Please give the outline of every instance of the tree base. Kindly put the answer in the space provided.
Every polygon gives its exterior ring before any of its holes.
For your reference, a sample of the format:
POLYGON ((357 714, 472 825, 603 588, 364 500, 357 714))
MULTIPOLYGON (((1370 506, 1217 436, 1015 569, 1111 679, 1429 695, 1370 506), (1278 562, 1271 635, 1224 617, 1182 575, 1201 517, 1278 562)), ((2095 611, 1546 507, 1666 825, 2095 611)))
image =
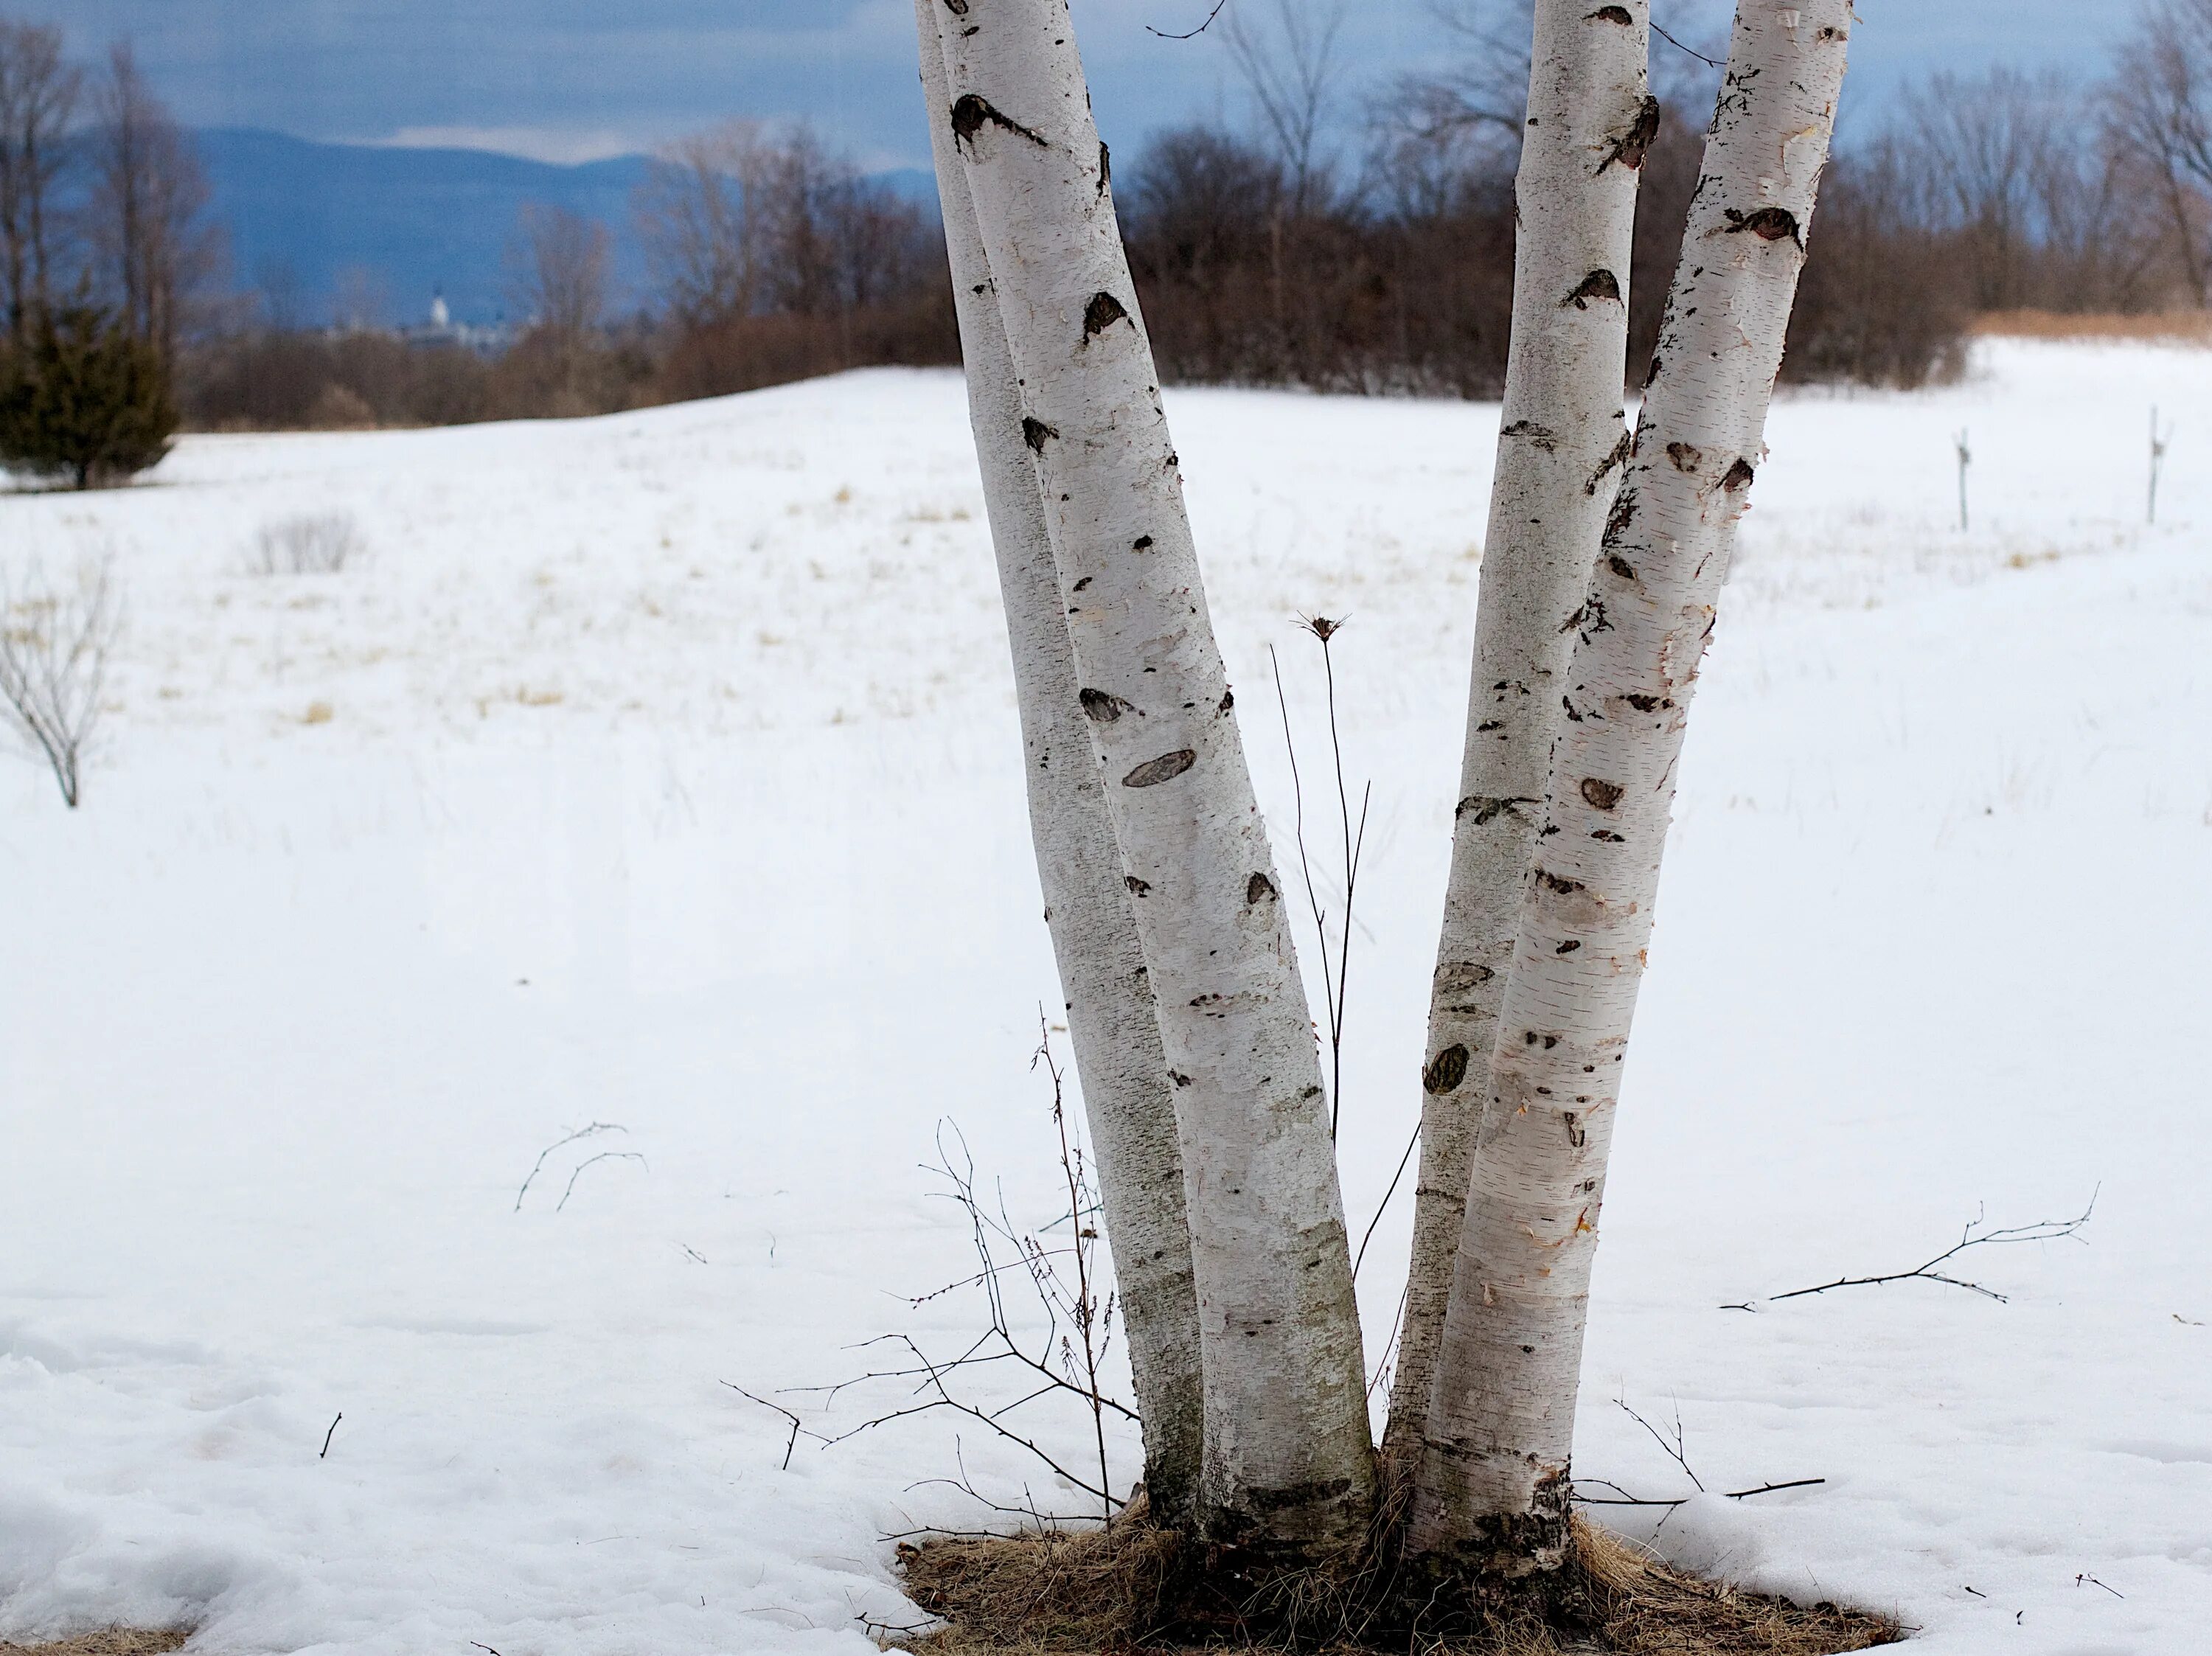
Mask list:
POLYGON ((931 1656, 1044 1656, 1044 1653, 1169 1652, 1230 1648, 1328 1651, 1341 1656, 1422 1649, 1475 1656, 1579 1656, 1579 1653, 1634 1653, 1638 1656, 1820 1656, 1894 1643, 1905 1635, 1896 1621, 1825 1603, 1808 1608, 1681 1574, 1592 1523, 1573 1520, 1573 1556, 1560 1569, 1509 1579, 1412 1583, 1372 1566, 1349 1572, 1272 1567, 1152 1525, 1139 1508, 1117 1520, 1112 1530, 1001 1538, 946 1538, 900 1546, 899 1563, 908 1596, 946 1625, 900 1646, 931 1656))

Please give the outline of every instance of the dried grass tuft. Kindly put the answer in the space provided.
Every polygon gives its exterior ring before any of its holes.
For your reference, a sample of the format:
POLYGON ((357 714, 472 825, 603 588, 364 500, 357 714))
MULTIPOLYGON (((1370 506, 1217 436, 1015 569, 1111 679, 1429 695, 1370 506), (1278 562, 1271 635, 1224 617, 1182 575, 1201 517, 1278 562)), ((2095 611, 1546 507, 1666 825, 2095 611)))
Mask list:
POLYGON ((2212 312, 2199 311, 2143 313, 2077 313, 2023 309, 1986 312, 1974 318, 1971 331, 1978 336, 2063 340, 2091 340, 2212 345, 2212 312))
POLYGON ((1107 1653, 1172 1653, 1301 1649, 1330 1656, 1830 1656, 1898 1641, 1904 1631, 1893 1620, 1824 1603, 1808 1608, 1681 1574, 1623 1538, 1577 1520, 1577 1556, 1571 1578, 1559 1583, 1558 1603, 1572 1610, 1547 1616, 1529 1604, 1491 1606, 1459 1617, 1460 1629, 1442 1637, 1408 1626, 1401 1608, 1357 1601, 1358 1589, 1300 1575, 1263 1580, 1213 1572, 1201 1550, 1135 1517, 1118 1522, 1111 1532, 938 1539, 899 1548, 907 1593, 945 1625, 900 1646, 925 1656, 1107 1656, 1107 1653))
POLYGON ((112 1628, 55 1642, 22 1645, 0 1640, 0 1656, 164 1656, 184 1647, 189 1635, 185 1631, 175 1629, 156 1630, 112 1628))

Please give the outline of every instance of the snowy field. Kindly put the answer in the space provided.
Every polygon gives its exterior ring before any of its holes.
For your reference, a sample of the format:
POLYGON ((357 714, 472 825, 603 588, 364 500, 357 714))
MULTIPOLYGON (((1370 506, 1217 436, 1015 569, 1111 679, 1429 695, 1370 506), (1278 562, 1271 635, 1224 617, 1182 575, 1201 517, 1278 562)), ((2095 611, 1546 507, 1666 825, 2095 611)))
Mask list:
MULTIPOLYGON (((1054 980, 1027 841, 1009 676, 960 385, 951 374, 881 372, 608 420, 401 434, 197 438, 128 492, 0 498, 0 559, 111 555, 129 601, 105 749, 74 816, 29 761, 0 760, 0 1640, 117 1621, 195 1625, 205 1652, 866 1653, 864 1623, 908 1623, 887 1535, 980 1517, 942 1478, 963 1464, 986 1494, 1074 1506, 1000 1447, 926 1419, 822 1451, 738 1396, 855 1373, 854 1341, 890 1331, 953 1342, 975 1321, 961 1298, 907 1304, 963 1268, 961 1220, 921 1168, 949 1117, 1024 1221, 1053 1213, 1048 1096, 1027 1061, 1054 980), (351 513, 369 555, 329 577, 246 573, 256 530, 297 512, 351 513), (593 1120, 628 1129, 557 1153, 516 1210, 538 1151, 593 1120)), ((1674 1427, 1709 1489, 1825 1478, 1759 1501, 1693 1500, 1656 1532, 1669 1556, 1763 1586, 1897 1611, 1929 1653, 2196 1653, 2212 1635, 2212 1105, 2205 1071, 2212 864, 2212 355, 2144 348, 1991 343, 1960 388, 1780 403, 1695 719, 1599 1254, 1576 1470, 1656 1496, 1692 1488, 1613 1399, 1674 1427), (1802 1285, 1917 1265, 1983 1211, 1993 1225, 2077 1215, 2100 1192, 2078 1241, 1973 1253, 1960 1265, 2005 1302, 1922 1281, 1723 1310, 1802 1285), (2156 531, 2142 527, 2147 407, 2179 419, 2156 531), (1972 531, 1956 530, 1952 432, 1974 449, 1972 531)), ((1291 812, 1265 651, 1279 648, 1304 751, 1318 759, 1318 652, 1294 614, 1350 615, 1336 647, 1352 771, 1376 788, 1352 978, 1344 1180, 1355 1231, 1371 1215, 1414 1121, 1496 409, 1188 391, 1170 405, 1264 804, 1283 836, 1291 812)), ((1361 1273, 1372 1358, 1397 1302, 1409 1210, 1401 1193, 1361 1273)))

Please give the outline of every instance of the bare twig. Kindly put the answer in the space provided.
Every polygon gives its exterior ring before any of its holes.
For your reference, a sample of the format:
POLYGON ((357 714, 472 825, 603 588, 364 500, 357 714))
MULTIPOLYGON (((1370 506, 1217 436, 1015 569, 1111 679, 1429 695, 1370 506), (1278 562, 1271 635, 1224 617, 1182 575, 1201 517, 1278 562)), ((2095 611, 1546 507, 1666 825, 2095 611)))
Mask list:
POLYGON ((788 1470, 796 1442, 802 1434, 827 1444, 829 1440, 806 1429, 797 1414, 783 1406, 727 1381, 722 1381, 723 1385, 757 1405, 776 1413, 789 1424, 790 1431, 781 1469, 788 1470))
POLYGON ((556 1213, 565 1209, 567 1202, 572 1195, 581 1173, 592 1165, 608 1160, 633 1160, 646 1165, 646 1159, 641 1153, 632 1151, 604 1151, 586 1158, 573 1170, 556 1209, 556 1213))
POLYGON ((1725 63, 1702 53, 1688 46, 1654 21, 1650 24, 1651 32, 1678 50, 1711 68, 1725 69, 1725 63))
POLYGON ((2088 1585, 2098 1586, 2117 1598, 2124 1599, 2125 1595, 2091 1574, 2077 1574, 2076 1580, 2077 1586, 2088 1585))
POLYGON ((518 1191, 514 1210, 520 1211, 527 1192, 551 1155, 566 1145, 609 1132, 627 1133, 627 1128, 620 1125, 594 1121, 580 1129, 570 1132, 543 1150, 518 1191))
POLYGON ((1170 33, 1161 30, 1149 24, 1145 25, 1146 32, 1164 39, 1180 41, 1194 39, 1206 32, 1220 15, 1227 3, 1227 0, 1218 0, 1203 21, 1195 27, 1185 33, 1170 33))
POLYGON ((1355 1281, 1367 1247, 1407 1169, 1419 1143, 1419 1128, 1418 1124, 1382 1200, 1364 1232, 1352 1265, 1352 1275, 1355 1281))
POLYGON ((1300 616, 1300 625, 1321 643, 1323 656, 1328 722, 1334 779, 1340 801, 1340 849, 1345 901, 1334 960, 1326 913, 1317 894, 1304 829, 1303 786, 1279 661, 1271 646, 1270 656, 1294 790, 1294 834, 1304 883, 1318 935, 1331 1060, 1330 1126, 1332 1140, 1336 1137, 1340 1116, 1343 1044, 1351 938, 1355 911, 1357 883, 1371 799, 1371 781, 1365 786, 1356 825, 1350 809, 1330 644, 1345 622, 1323 616, 1300 616))
POLYGON ((331 1445, 337 1426, 343 1419, 343 1412, 337 1414, 326 1432, 326 1435, 319 1455, 319 1459, 326 1459, 331 1445))
POLYGON ((1643 1429, 1680 1468, 1701 1494, 1706 1488, 1686 1461, 1680 1411, 1677 1404, 1672 1441, 1622 1398, 1615 1398, 1616 1404, 1643 1429))
POLYGON ((2081 1215, 2065 1221, 2045 1221, 1983 1232, 1984 1217, 1967 1223, 1959 1243, 1910 1270, 1860 1277, 1843 1277, 1832 1282, 1771 1296, 1768 1304, 1850 1287, 1877 1285, 1917 1279, 1957 1287, 2002 1303, 2008 1296, 1974 1282, 1945 1273, 1936 1269, 1968 1250, 1983 1246, 2063 1240, 2075 1236, 2092 1218, 2100 1185, 2081 1215))
MULTIPOLYGON (((1590 1484, 1613 1489, 1617 1492, 1614 1497, 1584 1496, 1577 1493, 1573 1498, 1578 1505, 1674 1507, 1687 1504, 1694 1496, 1667 1498, 1642 1498, 1630 1495, 1618 1485, 1602 1479, 1583 1481, 1590 1484)), ((1723 1492, 1723 1499, 1742 1500, 1783 1490, 1825 1484, 1826 1477, 1814 1477, 1766 1483, 1759 1487, 1741 1491, 1723 1492)))

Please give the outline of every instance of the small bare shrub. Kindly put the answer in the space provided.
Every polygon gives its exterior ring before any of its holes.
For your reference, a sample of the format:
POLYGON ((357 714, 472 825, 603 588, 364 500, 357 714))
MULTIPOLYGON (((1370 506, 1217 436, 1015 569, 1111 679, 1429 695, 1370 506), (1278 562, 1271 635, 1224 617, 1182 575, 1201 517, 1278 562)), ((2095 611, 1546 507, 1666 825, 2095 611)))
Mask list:
POLYGON ((366 552, 365 543, 356 521, 348 513, 300 513, 264 524, 258 532, 249 562, 249 572, 258 575, 337 573, 366 552))
POLYGON ((80 802, 81 766, 98 724, 108 662, 120 625, 120 604, 106 559, 80 561, 71 582, 58 590, 46 584, 35 564, 27 569, 19 585, 0 572, 0 701, 4 701, 8 718, 51 766, 69 809, 80 802))

